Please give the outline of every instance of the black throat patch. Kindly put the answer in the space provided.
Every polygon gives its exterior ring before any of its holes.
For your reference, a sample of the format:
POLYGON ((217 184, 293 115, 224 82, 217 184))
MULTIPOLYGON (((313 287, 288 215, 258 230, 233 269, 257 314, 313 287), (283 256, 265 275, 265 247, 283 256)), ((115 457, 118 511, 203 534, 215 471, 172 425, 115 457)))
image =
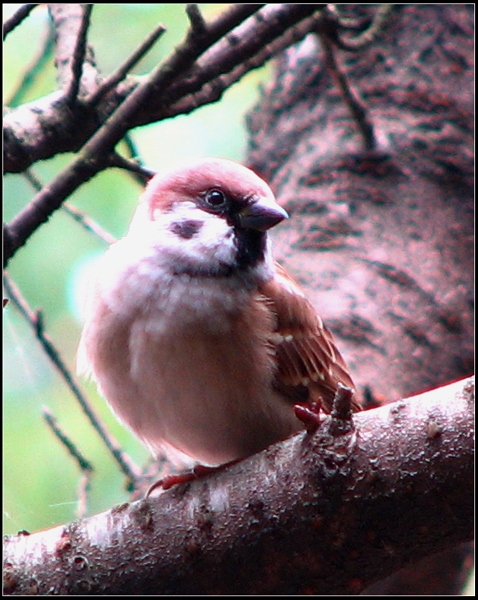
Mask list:
POLYGON ((235 228, 235 245, 237 249, 237 265, 238 269, 244 269, 255 266, 264 260, 266 245, 266 234, 260 231, 249 229, 245 229, 235 228))

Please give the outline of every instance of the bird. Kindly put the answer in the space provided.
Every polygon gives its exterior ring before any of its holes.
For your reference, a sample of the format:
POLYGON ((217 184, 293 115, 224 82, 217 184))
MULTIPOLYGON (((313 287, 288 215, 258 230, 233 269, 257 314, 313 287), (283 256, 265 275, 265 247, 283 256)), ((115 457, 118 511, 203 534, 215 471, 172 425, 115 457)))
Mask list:
MULTIPOLYGON (((236 162, 220 158, 200 158, 150 178, 125 236, 111 245, 94 268, 86 293, 84 322, 78 352, 78 371, 93 378, 115 414, 156 456, 167 456, 175 465, 189 463, 213 468, 243 459, 305 428, 304 420, 294 407, 303 406, 318 414, 330 412, 339 384, 356 390, 349 370, 332 336, 301 288, 273 258, 269 230, 288 218, 287 212, 278 204, 269 185, 252 170, 236 162)), ((352 410, 361 410, 354 394, 352 410)))

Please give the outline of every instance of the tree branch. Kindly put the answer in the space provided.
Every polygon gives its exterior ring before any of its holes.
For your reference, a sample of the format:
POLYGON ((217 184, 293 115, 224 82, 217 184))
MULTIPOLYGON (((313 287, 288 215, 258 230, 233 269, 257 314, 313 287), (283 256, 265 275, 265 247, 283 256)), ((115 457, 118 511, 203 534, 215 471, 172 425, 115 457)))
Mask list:
POLYGON ((155 116, 159 118, 167 118, 188 113, 200 106, 219 100, 225 90, 250 71, 261 66, 268 60, 288 47, 302 39, 309 33, 320 29, 324 23, 323 5, 314 5, 314 12, 310 5, 267 5, 255 18, 248 20, 203 55, 190 75, 172 85, 169 93, 170 105, 159 107, 160 113, 155 116))
MULTIPOLYGON (((185 40, 164 63, 160 64, 123 102, 97 132, 83 147, 77 159, 63 171, 30 202, 9 224, 4 226, 4 265, 40 225, 46 222, 52 213, 59 208, 64 200, 79 187, 109 165, 109 158, 115 146, 134 124, 135 118, 149 102, 151 98, 168 88, 178 75, 188 70, 207 49, 256 10, 256 5, 233 5, 228 11, 220 16, 208 27, 207 36, 199 36, 195 29, 191 29, 185 40)), ((65 104, 65 98, 58 98, 59 104, 65 104)))
POLYGON ((43 406, 42 411, 43 417, 48 426, 56 438, 76 463, 81 473, 80 482, 78 488, 78 504, 76 514, 77 518, 83 518, 87 513, 87 502, 88 496, 91 486, 91 478, 94 471, 94 468, 91 462, 85 458, 77 446, 61 428, 56 419, 48 407, 43 406))
MULTIPOLYGON (((82 6, 83 11, 80 25, 71 62, 71 75, 66 92, 66 102, 69 107, 73 107, 76 103, 81 90, 81 82, 84 72, 85 67, 89 66, 93 58, 93 54, 87 43, 87 35, 90 24, 91 15, 93 4, 86 4, 82 6)), ((93 70, 96 75, 96 67, 93 63, 93 70)))
POLYGON ((62 358, 58 350, 44 328, 43 317, 40 311, 33 312, 18 289, 10 279, 6 272, 3 280, 5 289, 10 299, 28 323, 42 347, 46 355, 64 380, 66 385, 71 392, 94 429, 98 434, 119 468, 133 485, 140 478, 141 474, 139 469, 130 458, 122 449, 119 444, 102 422, 88 398, 82 390, 78 382, 62 358))
POLYGON ((5 40, 8 34, 20 24, 30 13, 38 4, 24 4, 8 19, 7 19, 3 25, 3 39, 5 40))
POLYGON ((41 47, 37 55, 32 62, 26 69, 23 75, 19 80, 17 85, 5 102, 5 106, 16 106, 20 104, 27 93, 34 84, 44 68, 51 59, 54 46, 54 42, 53 38, 54 34, 53 29, 49 29, 44 36, 41 47))
POLYGON ((341 432, 330 415, 314 435, 303 432, 221 472, 175 488, 157 498, 121 505, 92 518, 31 535, 22 534, 6 538, 4 553, 7 594, 83 594, 354 594, 408 563, 473 537, 473 412, 474 384, 471 378, 409 399, 355 415, 353 430, 341 432))
POLYGON ((121 65, 112 74, 102 81, 100 85, 93 94, 88 97, 88 107, 93 107, 111 90, 125 78, 129 72, 147 53, 166 31, 166 27, 160 23, 121 65))
POLYGON ((55 65, 57 69, 59 85, 65 93, 66 99, 65 104, 69 108, 62 117, 69 116, 74 120, 74 115, 71 111, 78 95, 83 96, 96 89, 96 83, 99 75, 96 66, 92 47, 87 44, 86 38, 93 4, 49 4, 49 11, 53 22, 55 34, 55 65))
MULTIPOLYGON (((129 123, 130 128, 191 111, 191 94, 202 94, 194 100, 197 105, 217 100, 218 92, 239 79, 247 72, 263 64, 271 55, 315 30, 323 5, 234 5, 225 13, 209 24, 201 35, 194 26, 184 41, 163 64, 168 80, 158 86, 146 105, 132 117, 129 123), (179 56, 186 56, 190 53, 193 60, 177 65, 176 70, 171 69, 172 61, 177 61, 179 56), (175 86, 174 101, 179 104, 173 113, 170 109, 173 86, 175 86), (226 37, 237 27, 239 37, 226 37), (181 102, 183 94, 189 98, 185 107, 181 102), (245 29, 238 27, 252 16, 245 29), (214 52, 205 52, 214 46, 214 52), (209 86, 206 91, 202 91, 203 86, 209 86), (219 57, 222 61, 216 66, 219 57)), ((68 118, 70 113, 65 114, 65 103, 57 93, 10 111, 6 115, 4 121, 4 168, 6 172, 20 172, 38 160, 49 158, 60 152, 77 151, 108 117, 141 85, 142 79, 133 76, 120 83, 98 102, 97 92, 90 87, 93 103, 86 102, 76 108, 81 111, 81 119, 68 118)))

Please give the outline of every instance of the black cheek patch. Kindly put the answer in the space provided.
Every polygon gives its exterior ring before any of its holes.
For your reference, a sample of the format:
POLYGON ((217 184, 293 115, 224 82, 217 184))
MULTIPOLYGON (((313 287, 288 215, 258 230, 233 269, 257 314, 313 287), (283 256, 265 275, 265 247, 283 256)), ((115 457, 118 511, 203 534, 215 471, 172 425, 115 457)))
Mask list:
POLYGON ((203 224, 201 221, 189 220, 174 222, 170 224, 169 230, 174 234, 184 239, 190 239, 196 235, 200 230, 203 224))

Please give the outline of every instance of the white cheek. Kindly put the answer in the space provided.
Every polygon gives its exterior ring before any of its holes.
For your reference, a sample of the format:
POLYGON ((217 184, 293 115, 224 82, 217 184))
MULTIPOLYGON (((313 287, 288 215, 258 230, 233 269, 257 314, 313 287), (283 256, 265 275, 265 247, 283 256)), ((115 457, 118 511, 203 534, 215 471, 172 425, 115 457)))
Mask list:
MULTIPOLYGON (((128 313, 136 307, 144 307, 150 303, 153 297, 158 298, 174 296, 177 291, 174 272, 184 264, 203 267, 209 264, 213 269, 215 265, 234 265, 236 250, 234 244, 233 230, 225 220, 199 210, 193 206, 186 207, 173 213, 159 215, 156 221, 145 219, 144 206, 140 205, 130 227, 128 234, 109 248, 95 269, 96 289, 111 309, 120 314, 128 313), (171 231, 171 225, 181 219, 199 221, 201 226, 196 234, 189 239, 181 237, 171 231)), ((208 293, 200 288, 194 293, 198 302, 202 302, 201 293, 208 293)), ((188 289, 198 287, 190 284, 198 282, 189 282, 188 289)))
POLYGON ((215 215, 207 213, 193 206, 188 206, 167 215, 161 215, 155 223, 157 230, 157 241, 155 245, 158 251, 164 251, 173 259, 186 259, 191 263, 197 263, 203 266, 209 262, 213 266, 218 263, 235 264, 235 247, 232 227, 227 224, 226 220, 215 215), (202 224, 199 229, 191 238, 184 238, 171 231, 171 224, 182 221, 197 220, 202 224))
POLYGON ((195 237, 190 240, 193 243, 184 245, 186 249, 193 248, 193 254, 197 247, 200 248, 197 258, 204 260, 205 256, 227 264, 234 264, 236 251, 234 240, 233 230, 224 219, 216 217, 212 215, 206 215, 206 218, 201 229, 195 237), (198 244, 193 244, 196 240, 198 244))

